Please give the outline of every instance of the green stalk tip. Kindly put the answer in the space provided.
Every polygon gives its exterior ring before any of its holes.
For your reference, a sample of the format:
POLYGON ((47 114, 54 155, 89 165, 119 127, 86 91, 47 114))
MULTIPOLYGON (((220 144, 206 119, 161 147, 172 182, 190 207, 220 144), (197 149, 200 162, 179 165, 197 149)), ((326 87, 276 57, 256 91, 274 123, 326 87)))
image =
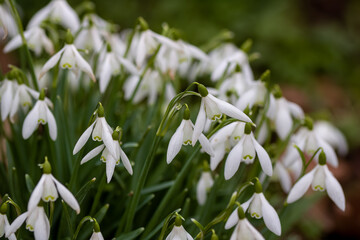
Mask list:
POLYGON ((100 233, 100 227, 98 223, 95 218, 93 218, 94 222, 94 228, 93 226, 94 231, 98 233, 99 231, 100 233))
POLYGON ((48 160, 48 158, 49 157, 45 156, 45 161, 42 165, 43 169, 43 173, 46 174, 51 174, 52 170, 51 165, 48 160))

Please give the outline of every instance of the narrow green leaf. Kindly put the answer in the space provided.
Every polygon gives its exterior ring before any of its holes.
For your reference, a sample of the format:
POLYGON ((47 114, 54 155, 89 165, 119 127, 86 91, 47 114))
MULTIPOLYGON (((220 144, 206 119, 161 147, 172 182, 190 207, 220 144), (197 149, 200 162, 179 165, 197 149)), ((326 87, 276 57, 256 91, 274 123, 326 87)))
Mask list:
POLYGON ((35 185, 34 185, 33 181, 30 176, 31 175, 25 174, 25 178, 27 190, 29 191, 30 194, 33 190, 35 185))
POLYGON ((93 184, 96 180, 95 176, 94 178, 93 178, 84 185, 78 192, 75 196, 77 200, 78 200, 80 205, 81 205, 81 204, 85 198, 90 189, 93 187, 93 184))
POLYGON ((152 193, 166 189, 170 187, 174 184, 175 181, 169 181, 162 183, 158 184, 145 188, 141 191, 141 194, 144 195, 151 193, 152 193))
POLYGON ((143 227, 141 227, 137 229, 128 233, 126 233, 122 234, 115 238, 113 239, 116 240, 131 240, 136 238, 143 232, 145 228, 143 227))

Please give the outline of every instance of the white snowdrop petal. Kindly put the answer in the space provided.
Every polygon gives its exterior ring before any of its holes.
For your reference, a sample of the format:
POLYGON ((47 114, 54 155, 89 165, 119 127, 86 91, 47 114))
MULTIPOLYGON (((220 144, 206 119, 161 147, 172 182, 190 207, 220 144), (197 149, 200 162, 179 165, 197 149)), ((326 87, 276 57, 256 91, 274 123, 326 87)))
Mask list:
POLYGON ((204 134, 201 134, 199 137, 199 141, 204 151, 211 156, 215 156, 214 150, 213 149, 209 141, 204 134))
POLYGON ((17 112, 19 108, 20 93, 19 92, 20 89, 19 88, 15 94, 11 107, 10 115, 10 119, 13 123, 14 120, 14 117, 17 112))
POLYGON ((66 47, 63 48, 49 59, 42 68, 40 72, 39 79, 40 80, 46 72, 48 72, 51 68, 55 66, 60 59, 60 58, 64 51, 66 47))
POLYGON ((214 171, 220 162, 223 158, 225 154, 225 147, 224 143, 218 143, 217 146, 214 147, 214 156, 211 156, 210 161, 210 167, 212 171, 214 171))
POLYGON ((290 189, 291 189, 291 185, 292 183, 291 178, 288 172, 280 162, 277 162, 275 168, 279 177, 280 181, 280 183, 284 191, 284 192, 289 193, 290 189))
POLYGON ((72 193, 64 186, 57 180, 51 175, 52 180, 55 182, 57 189, 59 193, 62 198, 71 208, 75 210, 78 215, 80 212, 80 207, 77 200, 76 199, 72 193))
POLYGON ((306 174, 300 179, 297 181, 291 190, 288 196, 287 201, 288 203, 292 203, 296 201, 304 195, 310 186, 311 182, 312 183, 314 176, 314 174, 317 168, 314 168, 313 170, 306 174))
POLYGON ((236 224, 239 220, 238 213, 238 206, 231 214, 228 219, 225 225, 225 229, 229 229, 236 225, 236 224))
POLYGON ((4 53, 7 53, 15 49, 19 48, 22 44, 22 40, 20 35, 18 35, 16 36, 7 43, 3 50, 4 53))
POLYGON ((2 96, 0 96, 1 104, 1 113, 2 121, 4 121, 10 112, 12 104, 13 99, 12 98, 13 96, 12 92, 13 84, 12 82, 8 82, 4 84, 7 84, 6 90, 4 91, 2 96))
POLYGON ((252 226, 250 222, 246 219, 244 219, 244 220, 246 224, 246 225, 252 234, 254 238, 254 240, 264 240, 264 238, 254 226, 252 226))
POLYGON ((12 234, 16 232, 21 226, 28 216, 28 211, 27 211, 18 216, 12 223, 8 228, 6 231, 6 234, 5 234, 7 238, 12 234))
POLYGON ((104 149, 105 145, 103 144, 102 144, 98 146, 93 149, 88 153, 84 156, 80 163, 81 164, 83 164, 90 160, 96 156, 104 149))
POLYGON ((131 176, 133 173, 133 172, 131 164, 127 156, 121 148, 119 146, 120 150, 120 157, 123 164, 126 169, 129 173, 131 176))
POLYGON ((254 134, 251 134, 251 138, 255 148, 260 164, 263 170, 268 176, 272 176, 273 171, 272 166, 271 160, 268 154, 265 150, 255 139, 253 135, 254 134))
POLYGON ((38 209, 39 213, 35 223, 34 230, 34 235, 36 240, 48 240, 50 235, 50 226, 49 221, 47 218, 44 210, 42 206, 41 208, 38 209))
POLYGON ((318 142, 320 147, 322 147, 323 150, 326 156, 327 163, 328 163, 334 167, 338 167, 338 159, 336 154, 333 148, 326 142, 322 139, 322 138, 318 137, 316 138, 318 142))
POLYGON ((80 137, 75 145, 73 152, 73 156, 74 155, 79 152, 79 151, 85 144, 89 138, 93 129, 95 122, 96 124, 96 119, 84 132, 80 137))
POLYGON ((84 71, 95 83, 96 79, 93 72, 91 67, 90 66, 80 54, 77 50, 73 44, 72 46, 72 50, 74 54, 76 61, 77 66, 83 71, 84 71))
POLYGON ((295 118, 302 119, 304 118, 304 113, 302 109, 298 104, 291 102, 287 101, 288 106, 291 113, 295 118))
POLYGON ((111 67, 110 62, 110 56, 108 53, 101 65, 102 67, 99 76, 99 80, 100 92, 103 93, 104 93, 110 81, 112 74, 112 70, 109 68, 111 67))
POLYGON ((209 93, 207 97, 208 97, 216 103, 221 112, 231 117, 245 122, 249 122, 252 123, 252 121, 247 115, 237 108, 229 103, 225 101, 219 99, 210 94, 209 93))
POLYGON ((198 139, 202 133, 203 129, 204 130, 206 118, 205 108, 204 104, 204 100, 202 97, 200 108, 197 117, 194 127, 194 129, 192 139, 192 145, 193 147, 196 143, 198 139))
POLYGON ((112 154, 115 159, 116 157, 116 151, 114 143, 112 136, 112 133, 109 131, 108 124, 105 119, 106 118, 102 117, 100 118, 99 119, 100 123, 102 126, 102 139, 107 149, 109 150, 110 154, 112 154))
POLYGON ((57 137, 57 125, 54 117, 51 111, 47 108, 46 107, 47 118, 49 130, 49 133, 52 140, 55 141, 57 137))
POLYGON ((42 196, 42 195, 44 188, 44 183, 46 179, 46 174, 43 174, 38 183, 31 194, 28 204, 28 208, 27 206, 29 212, 33 210, 38 204, 42 196))
POLYGON ((264 222, 268 229, 274 233, 279 236, 281 235, 281 225, 279 217, 277 213, 274 208, 270 205, 263 194, 262 192, 260 195, 260 196, 262 207, 262 211, 264 222))
POLYGON ((243 147, 244 139, 246 138, 242 138, 239 142, 230 152, 226 160, 225 166, 225 170, 224 175, 225 179, 228 180, 232 177, 234 176, 240 165, 242 153, 243 151, 243 147))
POLYGON ((278 112, 275 121, 276 131, 279 137, 283 140, 287 137, 291 130, 292 129, 293 121, 288 110, 283 106, 278 109, 278 110, 278 112))
POLYGON ((336 205, 343 211, 345 211, 345 198, 343 190, 340 184, 327 167, 328 166, 324 166, 325 174, 326 175, 325 182, 327 192, 329 196, 336 205))
POLYGON ((246 109, 246 107, 252 108, 256 100, 257 96, 257 91, 254 90, 256 89, 250 89, 250 90, 244 93, 238 100, 235 105, 238 109, 242 110, 242 111, 246 109))
POLYGON ((114 172, 116 164, 116 160, 114 159, 112 155, 109 155, 107 159, 106 160, 106 169, 107 183, 109 183, 110 182, 114 172))
POLYGON ((184 134, 183 130, 185 123, 185 121, 183 120, 171 138, 169 142, 167 153, 167 158, 166 160, 168 164, 170 164, 174 158, 179 152, 182 146, 183 142, 183 134, 184 134))

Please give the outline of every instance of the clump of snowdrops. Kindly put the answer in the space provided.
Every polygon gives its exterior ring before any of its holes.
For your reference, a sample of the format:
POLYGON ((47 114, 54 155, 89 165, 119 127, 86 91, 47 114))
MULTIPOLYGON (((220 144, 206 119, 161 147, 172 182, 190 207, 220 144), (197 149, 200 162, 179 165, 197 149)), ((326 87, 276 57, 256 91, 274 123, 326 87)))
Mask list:
POLYGON ((342 134, 329 122, 315 121, 305 114, 300 106, 284 98, 280 88, 267 70, 255 79, 250 63, 258 56, 251 52, 251 40, 247 41, 240 47, 228 42, 227 35, 219 35, 200 48, 182 40, 177 31, 164 24, 161 34, 152 31, 144 19, 139 18, 132 29, 122 29, 96 15, 92 3, 85 0, 76 13, 65 0, 53 0, 35 14, 24 29, 13 0, 0 1, 0 26, 6 54, 19 54, 20 66, 11 66, 9 71, 0 75, 1 138, 0 235, 10 239, 27 239, 32 236, 36 239, 221 239, 268 239, 286 235, 302 213, 317 200, 319 195, 304 196, 309 188, 326 193, 338 208, 345 211, 345 197, 340 184, 330 171, 339 165, 337 154, 346 155, 347 145, 342 134))

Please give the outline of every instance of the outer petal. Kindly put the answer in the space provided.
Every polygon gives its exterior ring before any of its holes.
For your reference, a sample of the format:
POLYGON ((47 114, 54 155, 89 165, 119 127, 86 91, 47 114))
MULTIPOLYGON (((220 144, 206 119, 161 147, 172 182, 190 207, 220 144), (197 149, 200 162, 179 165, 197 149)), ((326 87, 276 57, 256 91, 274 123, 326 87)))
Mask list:
POLYGON ((253 88, 243 94, 236 103, 235 106, 241 110, 244 110, 248 105, 250 109, 251 109, 255 102, 257 97, 257 92, 255 88, 253 88))
POLYGON ((224 176, 226 180, 230 179, 236 172, 240 166, 241 158, 243 150, 244 136, 230 152, 227 158, 225 165, 225 169, 224 176))
POLYGON ((71 46, 75 57, 77 66, 83 71, 95 82, 96 82, 96 79, 94 75, 91 67, 90 66, 84 59, 77 50, 74 45, 71 46))
POLYGON ((103 117, 99 118, 99 120, 102 125, 102 135, 103 141, 107 149, 109 150, 110 154, 112 154, 115 159, 116 157, 116 151, 114 143, 110 132, 108 124, 105 119, 106 118, 103 117))
POLYGON ((283 189, 286 193, 289 193, 291 186, 291 178, 289 174, 282 164, 279 162, 277 162, 275 168, 280 180, 280 183, 283 189))
POLYGON ((249 122, 252 123, 252 121, 247 115, 237 108, 229 103, 225 101, 219 99, 210 94, 209 93, 207 97, 208 97, 216 103, 221 112, 231 117, 245 122, 249 122))
POLYGON ((174 158, 179 152, 182 146, 183 142, 183 130, 185 123, 184 119, 171 138, 169 142, 167 153, 167 158, 166 160, 168 164, 170 164, 174 158))
POLYGON ((225 229, 229 229, 236 225, 236 224, 239 220, 237 210, 238 212, 238 206, 231 214, 228 219, 225 225, 225 229))
POLYGON ((34 230, 34 235, 36 240, 48 240, 50 235, 50 225, 49 221, 46 216, 44 209, 42 207, 37 211, 42 211, 40 212, 39 212, 38 217, 35 223, 34 230))
POLYGON ((110 63, 110 59, 111 55, 107 54, 104 61, 102 65, 102 67, 101 71, 99 75, 99 80, 100 92, 103 93, 104 93, 108 85, 112 75, 112 71, 110 63))
POLYGON ((76 199, 70 191, 58 181, 51 175, 52 180, 55 182, 57 189, 59 193, 62 198, 69 206, 75 210, 78 215, 80 212, 80 207, 76 199))
POLYGON ((10 112, 12 104, 11 103, 13 99, 12 98, 13 87, 13 83, 9 82, 6 82, 7 86, 6 90, 1 97, 1 116, 3 121, 4 121, 10 112))
POLYGON ((120 150, 120 157, 124 166, 131 176, 133 173, 133 172, 131 164, 128 158, 122 149, 119 146, 120 150))
POLYGON ((215 146, 214 150, 215 152, 213 158, 211 155, 210 162, 210 167, 212 171, 214 171, 220 162, 223 158, 225 154, 225 147, 224 143, 219 143, 215 146))
POLYGON ((291 190, 288 196, 287 201, 288 203, 292 203, 296 201, 303 196, 310 186, 311 182, 313 181, 314 175, 315 172, 318 167, 315 167, 314 169, 305 175, 299 180, 295 184, 291 190))
POLYGON ((15 49, 20 47, 22 44, 21 36, 19 35, 16 36, 7 43, 3 50, 4 53, 7 53, 15 49))
POLYGON ((253 227, 247 219, 244 220, 246 225, 252 233, 254 238, 254 240, 264 240, 264 238, 259 232, 256 228, 253 227))
POLYGON ((64 51, 66 47, 66 46, 63 48, 49 59, 45 64, 41 70, 40 72, 39 79, 40 80, 46 72, 50 69, 55 66, 56 63, 60 60, 61 56, 64 51))
POLYGON ((260 197, 262 205, 262 211, 263 217, 265 224, 269 230, 279 236, 281 235, 281 225, 279 217, 277 213, 274 208, 270 205, 264 196, 262 192, 260 195, 260 197))
POLYGON ((205 108, 204 103, 204 99, 202 98, 200 107, 197 118, 195 124, 192 139, 192 143, 193 147, 196 143, 196 142, 200 136, 203 130, 204 130, 206 118, 205 108))
POLYGON ((93 129, 93 127, 96 122, 96 119, 85 131, 80 137, 77 142, 75 146, 73 151, 73 155, 75 155, 85 144, 89 138, 93 129))
POLYGON ((325 173, 326 177, 325 182, 327 192, 329 196, 338 207, 343 211, 345 211, 345 198, 343 190, 340 184, 337 180, 332 174, 329 170, 327 166, 324 166, 325 173))
POLYGON ((322 147, 327 159, 327 163, 328 163, 335 167, 338 167, 338 159, 336 154, 333 148, 326 142, 321 138, 320 137, 316 137, 316 138, 318 142, 320 147, 321 146, 322 147))
POLYGON ((38 204, 42 196, 43 191, 44 187, 44 182, 46 178, 46 176, 47 175, 43 174, 35 188, 32 193, 29 200, 28 205, 28 210, 29 212, 33 210, 38 204))
POLYGON ((116 164, 116 161, 112 155, 110 154, 108 158, 106 160, 106 169, 107 183, 109 183, 110 182, 114 172, 116 164))
POLYGON ((283 140, 287 137, 291 130, 293 123, 290 113, 285 107, 286 106, 279 105, 278 113, 275 120, 276 130, 280 138, 283 140))
POLYGON ((46 110, 48 125, 49 129, 49 133, 52 140, 55 141, 57 137, 57 125, 54 117, 50 110, 47 108, 46 107, 47 112, 46 110))
POLYGON ((82 164, 90 160, 96 156, 104 149, 105 145, 103 144, 100 145, 96 147, 83 157, 83 158, 80 163, 81 164, 82 164))
POLYGON ((9 236, 17 231, 26 219, 28 216, 28 212, 24 212, 24 213, 17 217, 8 228, 7 230, 6 228, 6 238, 9 238, 9 236))
POLYGON ((263 170, 268 176, 272 176, 273 171, 272 166, 272 164, 270 158, 268 154, 265 150, 255 139, 253 135, 254 134, 251 134, 251 138, 253 142, 258 158, 261 166, 263 170))
POLYGON ((19 108, 20 93, 20 89, 18 88, 15 94, 13 101, 11 105, 10 115, 10 119, 13 123, 14 121, 14 117, 17 112, 19 108))
POLYGON ((204 151, 211 156, 214 157, 215 155, 214 151, 209 141, 205 136, 206 135, 202 134, 199 137, 199 141, 204 151))

